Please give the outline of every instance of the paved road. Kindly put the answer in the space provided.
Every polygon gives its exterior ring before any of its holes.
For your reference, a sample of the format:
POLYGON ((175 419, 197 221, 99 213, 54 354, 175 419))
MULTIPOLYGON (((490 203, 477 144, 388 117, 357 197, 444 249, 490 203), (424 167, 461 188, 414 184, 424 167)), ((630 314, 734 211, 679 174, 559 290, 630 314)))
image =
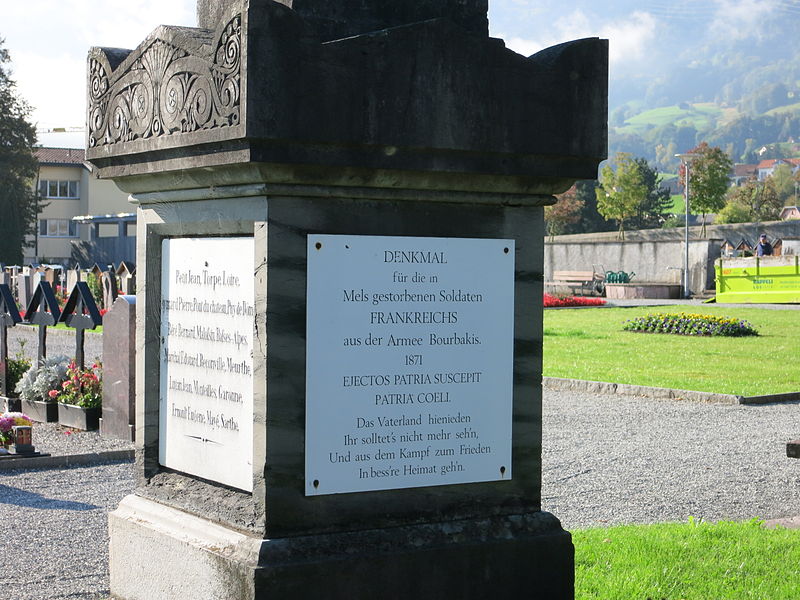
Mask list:
MULTIPOLYGON (((800 460, 785 458, 785 441, 800 437, 800 404, 737 406, 547 390, 544 395, 543 508, 559 516, 567 529, 618 524, 684 520, 690 515, 711 520, 800 515, 800 460)), ((133 472, 130 463, 59 470, 0 473, 0 514, 4 523, 21 524, 23 534, 13 538, 19 552, 6 552, 0 574, 0 589, 9 584, 25 592, 15 600, 102 598, 108 592, 106 516, 133 487, 133 472)))

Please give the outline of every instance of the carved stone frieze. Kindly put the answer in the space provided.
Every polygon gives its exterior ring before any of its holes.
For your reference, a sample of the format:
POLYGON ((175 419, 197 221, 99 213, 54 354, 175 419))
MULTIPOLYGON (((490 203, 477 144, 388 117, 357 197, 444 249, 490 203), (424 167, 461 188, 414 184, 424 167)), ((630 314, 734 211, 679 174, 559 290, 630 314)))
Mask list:
POLYGON ((237 125, 240 121, 241 83, 241 15, 237 15, 218 31, 208 53, 203 53, 197 48, 182 48, 169 41, 154 37, 136 51, 113 72, 107 59, 102 53, 94 53, 89 61, 88 147, 94 148, 137 140, 237 125))

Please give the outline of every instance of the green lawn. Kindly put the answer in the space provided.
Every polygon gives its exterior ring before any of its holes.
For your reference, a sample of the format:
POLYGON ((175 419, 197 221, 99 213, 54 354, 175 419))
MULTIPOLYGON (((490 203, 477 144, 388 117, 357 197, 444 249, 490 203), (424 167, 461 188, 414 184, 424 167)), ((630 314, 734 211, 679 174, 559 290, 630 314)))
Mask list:
MULTIPOLYGON (((69 327, 64 323, 59 323, 55 326, 51 326, 47 328, 49 329, 66 330, 74 332, 76 329, 69 327)), ((102 324, 93 329, 87 330, 87 332, 96 333, 102 333, 103 329, 102 324)), ((32 327, 38 327, 37 325, 33 325, 28 323, 21 323, 21 325, 32 327)))
POLYGON ((639 599, 664 600, 735 600, 744 599, 795 600, 800 589, 800 530, 764 529, 755 521, 742 523, 724 522, 713 524, 690 520, 690 523, 610 527, 572 531, 576 552, 576 600, 588 599, 619 600, 639 599))
POLYGON ((688 125, 694 126, 698 130, 710 129, 723 114, 722 109, 712 103, 692 104, 689 109, 684 109, 674 105, 652 109, 638 114, 625 121, 625 127, 616 128, 618 133, 642 133, 650 129, 673 123, 677 126, 688 125))
POLYGON ((800 312, 751 308, 714 304, 700 307, 665 306, 661 307, 571 309, 544 310, 544 375, 548 376, 640 385, 749 396, 800 391, 800 367, 796 364, 800 350, 800 312), (653 312, 690 312, 715 314, 747 320, 759 331, 759 336, 735 338, 719 337, 692 337, 673 335, 624 332, 621 325, 628 319, 653 312))

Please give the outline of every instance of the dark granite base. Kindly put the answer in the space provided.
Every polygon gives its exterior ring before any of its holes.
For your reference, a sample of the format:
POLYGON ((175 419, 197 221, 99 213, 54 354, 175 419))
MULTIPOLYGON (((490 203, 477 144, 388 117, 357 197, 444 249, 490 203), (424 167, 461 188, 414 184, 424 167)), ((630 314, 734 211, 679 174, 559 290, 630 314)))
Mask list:
POLYGON ((0 414, 7 412, 21 412, 21 400, 18 398, 12 398, 4 396, 0 396, 0 414))
POLYGON ((255 599, 275 598, 290 599, 320 598, 356 600, 380 598, 384 600, 472 600, 498 598, 553 599, 572 599, 574 595, 574 550, 569 533, 563 530, 552 515, 541 513, 490 520, 439 524, 307 538, 271 540, 263 545, 261 566, 255 573, 255 599))
POLYGON ((21 400, 21 411, 31 418, 35 422, 58 422, 58 403, 52 402, 21 400))
POLYGON ((101 412, 101 408, 84 408, 72 405, 58 403, 58 422, 62 425, 76 429, 88 431, 88 430, 98 430, 101 412))
POLYGON ((45 457, 51 455, 48 453, 43 453, 35 451, 30 453, 18 454, 14 452, 10 452, 9 454, 0 454, 0 460, 11 461, 17 460, 18 461, 22 461, 27 458, 40 457, 45 457))

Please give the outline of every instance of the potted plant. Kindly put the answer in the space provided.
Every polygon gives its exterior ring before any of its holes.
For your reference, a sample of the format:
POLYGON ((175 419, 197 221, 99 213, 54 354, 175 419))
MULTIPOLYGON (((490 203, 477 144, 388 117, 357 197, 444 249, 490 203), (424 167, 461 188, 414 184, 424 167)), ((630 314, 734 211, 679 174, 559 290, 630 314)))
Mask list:
POLYGON ((9 446, 15 443, 13 432, 13 426, 32 426, 32 420, 26 415, 20 412, 15 411, 0 414, 0 448, 7 450, 9 446))
POLYGON ((72 360, 67 367, 67 379, 62 382, 60 389, 51 390, 48 395, 58 403, 58 420, 61 425, 83 430, 93 430, 98 429, 102 403, 102 371, 100 363, 95 363, 89 368, 81 368, 72 360))
POLYGON ((16 386, 16 390, 21 400, 21 408, 33 421, 44 422, 54 422, 58 420, 58 408, 55 399, 49 395, 49 391, 60 389, 62 382, 66 380, 69 359, 64 356, 44 358, 40 364, 31 366, 24 374, 16 386))
POLYGON ((21 411, 21 402, 18 395, 15 391, 17 384, 24 374, 31 367, 31 362, 20 353, 16 358, 9 358, 6 363, 6 390, 7 396, 0 396, 0 414, 8 412, 17 412, 21 411))

